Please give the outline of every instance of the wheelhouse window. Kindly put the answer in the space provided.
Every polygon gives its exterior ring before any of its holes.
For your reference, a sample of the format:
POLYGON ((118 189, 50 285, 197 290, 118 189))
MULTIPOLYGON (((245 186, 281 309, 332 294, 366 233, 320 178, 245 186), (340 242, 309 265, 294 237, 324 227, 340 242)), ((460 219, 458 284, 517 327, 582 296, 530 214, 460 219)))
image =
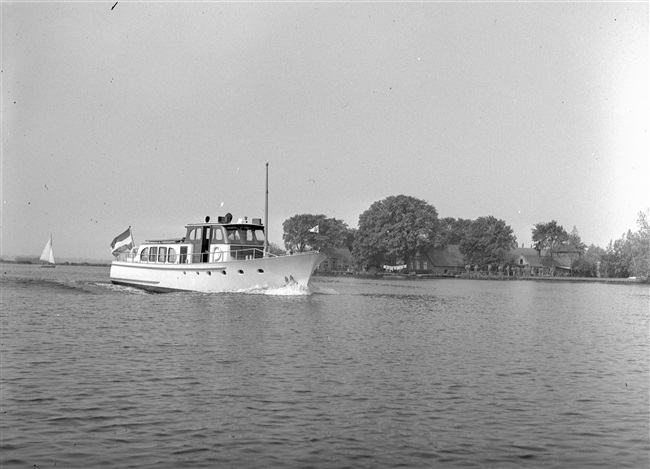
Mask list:
POLYGON ((263 229, 257 228, 256 228, 253 233, 254 235, 254 239, 257 241, 263 241, 265 240, 264 231, 263 229))
POLYGON ((241 239, 241 235, 238 229, 234 227, 228 227, 226 228, 227 232, 227 236, 228 240, 233 241, 240 241, 241 239))
POLYGON ((215 242, 223 242, 224 237, 222 228, 217 226, 213 227, 212 226, 211 240, 215 242))
POLYGON ((189 235, 189 239, 193 241, 200 240, 202 239, 202 228, 198 227, 199 228, 194 228, 190 231, 189 235))

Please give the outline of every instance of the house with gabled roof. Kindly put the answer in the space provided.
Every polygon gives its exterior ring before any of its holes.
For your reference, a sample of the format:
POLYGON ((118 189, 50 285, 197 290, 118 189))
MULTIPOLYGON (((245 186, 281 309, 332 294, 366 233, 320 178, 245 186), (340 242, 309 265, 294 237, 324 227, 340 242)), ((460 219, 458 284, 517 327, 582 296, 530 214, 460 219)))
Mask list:
POLYGON ((580 250, 571 246, 562 246, 553 250, 552 254, 546 250, 539 251, 533 248, 515 248, 510 251, 516 266, 533 272, 542 275, 548 274, 556 270, 566 273, 570 273, 572 264, 575 259, 581 255, 580 250))
POLYGON ((324 272, 340 273, 345 272, 351 272, 353 268, 352 257, 350 250, 346 247, 340 247, 336 248, 325 248, 320 251, 328 257, 318 266, 317 271, 324 272))
MULTIPOLYGON (((580 251, 570 246, 563 246, 554 250, 551 257, 547 251, 538 252, 535 248, 513 248, 510 252, 511 263, 518 268, 513 275, 550 275, 554 270, 567 274, 571 272, 571 267, 576 257, 580 255, 580 251)), ((458 275, 466 272, 466 266, 458 245, 449 245, 444 249, 430 249, 416 255, 409 263, 407 267, 410 272, 421 274, 458 275)))
POLYGON ((464 271, 465 265, 458 245, 449 245, 444 249, 434 248, 418 253, 409 263, 407 267, 409 271, 417 273, 427 274, 454 275, 460 274, 464 271))

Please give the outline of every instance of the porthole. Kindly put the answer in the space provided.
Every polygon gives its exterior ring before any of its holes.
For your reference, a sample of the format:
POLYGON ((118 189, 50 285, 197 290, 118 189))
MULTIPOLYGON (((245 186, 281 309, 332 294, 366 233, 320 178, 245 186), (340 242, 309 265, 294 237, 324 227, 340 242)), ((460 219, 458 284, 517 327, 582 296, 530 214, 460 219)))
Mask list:
POLYGON ((257 270, 259 274, 263 274, 264 272, 264 270, 263 269, 259 269, 257 270))
POLYGON ((199 275, 200 274, 197 270, 196 274, 199 275))
POLYGON ((183 271, 183 274, 186 275, 186 271, 183 271))
POLYGON ((226 275, 228 273, 224 270, 221 271, 222 275, 226 275))
POLYGON ((241 275, 245 274, 244 273, 244 271, 240 269, 239 271, 238 269, 238 273, 241 275))
POLYGON ((206 273, 210 276, 211 276, 211 272, 209 271, 206 273))

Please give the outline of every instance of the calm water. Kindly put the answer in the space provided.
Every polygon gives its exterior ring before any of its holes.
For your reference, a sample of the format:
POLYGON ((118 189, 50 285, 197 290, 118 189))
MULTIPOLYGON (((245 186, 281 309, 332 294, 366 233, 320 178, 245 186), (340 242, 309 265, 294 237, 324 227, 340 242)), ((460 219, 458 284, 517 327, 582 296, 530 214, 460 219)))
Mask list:
POLYGON ((415 467, 649 467, 649 294, 647 286, 458 280, 401 281, 315 278, 313 294, 284 290, 230 294, 150 294, 110 285, 107 268, 75 267, 40 268, 2 264, 1 345, 1 467, 125 468, 130 467, 342 468, 415 467))

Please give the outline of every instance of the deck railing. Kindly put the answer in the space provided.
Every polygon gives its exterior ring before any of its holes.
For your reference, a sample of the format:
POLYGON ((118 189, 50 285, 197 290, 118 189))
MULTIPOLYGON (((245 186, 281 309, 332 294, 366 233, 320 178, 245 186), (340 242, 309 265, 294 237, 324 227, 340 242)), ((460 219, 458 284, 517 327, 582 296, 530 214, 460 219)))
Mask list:
MULTIPOLYGON (((183 253, 179 252, 178 246, 173 246, 174 252, 170 254, 169 249, 163 254, 159 251, 156 253, 141 254, 129 251, 116 254, 116 260, 122 262, 130 262, 146 264, 198 264, 213 263, 233 261, 248 260, 266 257, 279 257, 269 252, 264 252, 263 248, 246 245, 235 245, 231 244, 223 246, 227 246, 231 249, 227 251, 213 251, 198 253, 183 253)), ((158 246, 158 249, 162 248, 166 248, 166 246, 158 246)))

